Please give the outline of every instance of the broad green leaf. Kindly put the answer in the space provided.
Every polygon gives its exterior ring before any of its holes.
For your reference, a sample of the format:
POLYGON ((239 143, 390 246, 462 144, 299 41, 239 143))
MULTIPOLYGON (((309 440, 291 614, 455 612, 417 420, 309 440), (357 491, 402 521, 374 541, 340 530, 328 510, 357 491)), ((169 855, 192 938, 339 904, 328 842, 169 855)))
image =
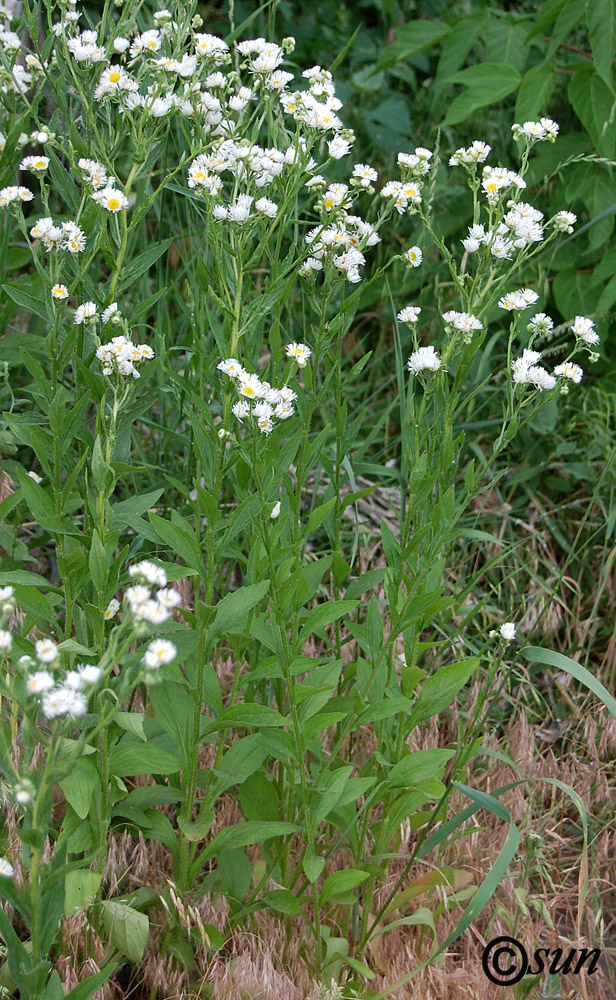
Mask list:
POLYGON ((285 822, 249 821, 223 829, 213 839, 199 858, 203 861, 216 857, 219 852, 232 848, 240 847, 262 842, 269 839, 298 832, 300 828, 294 824, 285 822))
POLYGON ((236 630, 241 631, 246 621, 248 614, 265 596, 269 590, 270 580, 264 580, 259 583, 246 586, 226 595, 218 605, 212 628, 212 633, 217 636, 224 636, 236 630))
POLYGON ((374 70, 375 73, 389 68, 412 57, 436 44, 448 35, 450 31, 449 25, 431 20, 417 20, 408 22, 401 27, 395 29, 395 41, 390 45, 386 47, 374 70))
POLYGON ((472 658, 441 667, 432 675, 425 680, 422 686, 408 722, 409 730, 421 722, 440 713, 451 704, 458 693, 467 682, 471 675, 479 668, 479 658, 472 658))
POLYGON ((145 744, 125 738, 113 748, 110 757, 110 767, 111 773, 119 777, 131 776, 138 774, 173 774, 180 770, 182 761, 165 750, 150 743, 145 744))
POLYGON ((304 853, 302 865, 306 877, 310 883, 316 882, 324 868, 326 861, 324 857, 317 855, 313 844, 308 844, 304 853))
POLYGON ((100 790, 100 779, 96 765, 91 757, 81 757, 76 761, 70 774, 59 783, 66 799, 81 819, 85 819, 89 812, 94 794, 100 790))
POLYGON ((266 892, 259 898, 259 902, 265 902, 270 909, 288 915, 298 916, 301 911, 299 902, 294 893, 286 889, 275 889, 266 892))
POLYGON ((118 293, 132 284, 160 258, 169 248, 173 240, 172 236, 149 248, 137 256, 126 270, 118 287, 118 293))
POLYGON ((443 749, 428 749, 412 752, 392 767, 386 782, 388 786, 401 786, 416 787, 422 782, 430 779, 442 777, 447 763, 455 754, 455 750, 443 749))
POLYGON ((501 65, 497 63, 484 63, 468 68, 452 75, 448 81, 463 84, 468 87, 467 91, 456 98, 452 103, 442 125, 453 125, 462 122, 478 109, 501 101, 512 92, 516 90, 520 82, 520 75, 513 67, 501 65))
POLYGON ((143 956, 149 935, 149 921, 147 915, 125 904, 112 900, 104 900, 100 903, 103 924, 114 946, 132 962, 139 962, 143 956))
POLYGON ((535 120, 546 111, 547 104, 555 88, 558 77, 553 68, 550 64, 543 63, 531 68, 523 77, 517 97, 514 115, 515 121, 521 123, 530 120, 535 120))
POLYGON ((73 915, 75 911, 88 907, 96 897, 102 880, 102 874, 88 870, 79 869, 66 873, 65 882, 64 916, 67 918, 73 915))
POLYGON ((609 88, 613 89, 613 61, 616 50, 616 0, 592 0, 586 6, 586 19, 594 64, 598 74, 609 88))
POLYGON ((352 868, 339 871, 333 873, 326 878, 321 889, 320 896, 321 903, 328 901, 345 901, 349 893, 359 885, 369 878, 369 873, 356 868, 352 868))
POLYGON ((113 721, 124 730, 138 737, 141 741, 146 742, 146 736, 144 730, 144 714, 140 712, 131 712, 119 711, 113 716, 113 721))
POLYGON ((277 711, 266 706, 254 703, 245 703, 232 706, 223 712, 219 718, 206 726, 204 732, 211 732, 230 727, 248 726, 261 727, 276 727, 290 725, 290 720, 283 716, 277 711))
POLYGON ((443 43, 436 73, 436 88, 441 91, 445 80, 462 67, 485 21, 485 16, 481 14, 463 16, 452 29, 443 43))
POLYGON ((194 700, 184 687, 169 681, 164 681, 151 687, 149 694, 155 717, 172 739, 182 756, 184 766, 188 766, 191 759, 195 705, 194 700))
POLYGON ((592 64, 584 63, 569 82, 568 95, 574 110, 596 148, 603 155, 611 158, 614 154, 616 135, 616 126, 613 116, 616 98, 600 76, 594 70, 592 64))
POLYGON ((50 323, 52 318, 46 304, 46 299, 38 298, 23 289, 9 283, 3 283, 3 292, 19 306, 23 309, 43 319, 47 324, 50 323))
POLYGON ((331 601, 317 606, 309 611, 301 631, 301 641, 304 641, 307 636, 344 616, 352 611, 358 605, 358 601, 342 600, 344 601, 331 601))
POLYGON ((155 514, 149 513, 149 519, 156 533, 161 540, 190 567, 202 573, 203 569, 203 557, 187 521, 180 525, 167 520, 155 514))

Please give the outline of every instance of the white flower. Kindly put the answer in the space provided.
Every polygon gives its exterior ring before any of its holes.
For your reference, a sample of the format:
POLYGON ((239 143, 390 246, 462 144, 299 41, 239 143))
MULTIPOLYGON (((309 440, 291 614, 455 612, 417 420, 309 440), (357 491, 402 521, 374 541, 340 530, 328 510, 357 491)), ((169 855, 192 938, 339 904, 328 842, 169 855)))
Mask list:
POLYGON ((412 325, 418 321, 419 315, 421 312, 421 307, 413 306, 410 305, 403 308, 397 315, 397 319, 402 322, 412 325))
POLYGON ((492 148, 486 143, 476 139, 469 148, 459 148, 450 158, 449 165, 454 166, 460 165, 471 166, 478 163, 484 162, 487 158, 492 148))
POLYGON ((49 165, 49 158, 45 156, 28 156, 21 161, 19 169, 24 170, 28 170, 37 174, 44 174, 49 165))
POLYGON ((233 414, 241 423, 250 413, 250 404, 245 400, 239 400, 233 404, 232 409, 233 414))
POLYGON ((330 156, 334 159, 339 159, 347 155, 351 149, 351 144, 348 140, 344 139, 340 136, 336 136, 328 142, 328 151, 330 156))
POLYGON ((437 372, 442 365, 442 361, 436 354, 434 346, 420 347, 417 351, 413 352, 408 360, 407 365, 408 370, 413 374, 417 374, 422 371, 426 371, 437 372))
POLYGON ((277 501, 274 505, 270 514, 270 519, 275 519, 279 517, 281 506, 281 502, 277 501))
POLYGON ((554 375, 563 377, 567 379, 571 380, 575 383, 579 383, 583 376, 583 369, 579 365, 572 362, 565 362, 555 367, 554 371, 554 375))
POLYGON ((527 308, 538 300, 539 295, 531 289, 525 288, 514 292, 506 293, 498 302, 499 307, 509 311, 521 311, 527 308))
POLYGON ((40 663, 54 663, 58 656, 58 646, 50 639, 43 639, 37 641, 35 644, 35 654, 40 663))
POLYGON ((120 36, 113 39, 113 47, 115 51, 121 54, 125 52, 129 48, 130 44, 130 39, 120 36))
POLYGON ((574 213, 566 211, 561 211, 556 214, 552 220, 555 231, 558 231, 572 234, 574 225, 577 220, 577 217, 574 213))
POLYGON ((255 202, 255 209, 261 213, 272 219, 276 217, 278 209, 276 203, 267 198, 263 197, 255 202))
POLYGON ((223 360, 217 365, 217 369, 228 375, 230 378, 239 378, 245 374, 245 370, 237 360, 233 358, 228 358, 230 359, 223 360))
POLYGON ((74 317, 74 325, 79 325, 83 324, 85 320, 93 318, 97 313, 97 305, 93 302, 89 301, 77 307, 74 317))
POLYGON ((417 246, 413 246, 408 249, 404 255, 405 258, 411 266, 415 268, 420 266, 423 259, 423 255, 421 249, 417 246))
POLYGON ((14 873, 14 869, 11 863, 4 857, 0 857, 0 877, 7 878, 12 878, 14 873))
POLYGON ((368 189, 378 180, 378 173, 372 166, 361 163, 354 165, 352 173, 352 177, 356 179, 360 187, 368 189))
POLYGON ((541 391, 553 389, 557 383, 556 378, 548 373, 542 366, 532 366, 528 368, 526 382, 534 386, 541 391))
POLYGON ((118 304, 115 302, 109 305, 103 312, 101 318, 103 324, 112 323, 117 323, 121 322, 121 315, 119 311, 118 304))
POLYGON ((241 194, 232 205, 228 206, 227 217, 231 220, 241 225, 250 218, 251 214, 250 210, 253 200, 252 196, 245 194, 241 194))
POLYGON ((87 700, 83 694, 66 685, 62 685, 52 690, 44 693, 41 707, 46 718, 51 719, 65 715, 73 719, 83 716, 87 710, 87 700))
POLYGON ((263 387, 257 375, 244 372, 239 381, 239 391, 241 395, 249 399, 256 399, 260 397, 263 391, 263 387))
POLYGON ((112 186, 107 186, 102 189, 93 193, 91 197, 95 201, 102 207, 111 213, 116 213, 127 207, 129 203, 127 198, 122 192, 112 186))
POLYGON ((148 583, 152 586, 165 587, 167 583, 167 578, 164 570, 148 560, 144 560, 130 566, 128 571, 131 578, 138 578, 148 583))
POLYGON ((88 686, 94 685, 100 680, 103 675, 103 672, 101 668, 95 665, 91 665, 83 664, 78 667, 79 674, 83 685, 88 686))
POLYGON ((109 603, 107 608, 104 613, 104 620, 110 620, 114 618, 121 605, 117 599, 113 598, 109 603))
POLYGON ((453 310, 449 310, 443 314, 443 318, 446 323, 451 325, 456 329, 466 334, 472 333, 472 331, 484 329, 481 321, 472 314, 464 312, 460 312, 453 310))
POLYGON ((311 357, 312 353, 311 349, 304 344, 295 342, 286 346, 285 351, 287 357, 293 358, 301 369, 303 368, 311 357))
POLYGON ((29 478, 30 478, 37 483, 41 483, 42 481, 42 477, 34 471, 30 470, 27 474, 29 478))
POLYGON ((137 585, 127 588, 125 593, 125 597, 129 604, 131 611, 136 614, 139 607, 149 600, 151 596, 149 588, 143 585, 137 585))
POLYGON ((552 332, 554 325, 553 319, 544 313, 536 313, 529 322, 527 329, 536 334, 547 335, 552 332))
POLYGON ((14 596, 14 587, 9 585, 0 587, 0 602, 10 601, 14 596))
POLYGON ((158 639, 150 643, 143 658, 143 661, 147 669, 157 669, 173 661, 177 655, 177 650, 174 644, 166 640, 158 639))
POLYGON ((590 345, 595 345, 599 343, 600 339, 594 328, 594 322, 589 318, 580 316, 576 316, 571 328, 576 337, 581 340, 590 345))
POLYGON ((69 294, 67 287, 63 284, 58 283, 52 287, 51 292, 52 299, 61 301, 67 299, 69 294))
POLYGON ((131 609, 136 616, 151 624, 156 625, 161 624, 168 620, 170 616, 170 612, 154 600, 149 599, 136 607, 131 609))
POLYGON ((0 651, 10 651, 12 644, 12 636, 10 632, 6 630, 0 630, 0 651))
POLYGON ((516 633, 516 627, 514 623, 510 622, 506 622, 501 625, 499 631, 502 638, 508 641, 512 641, 515 637, 516 633))
POLYGON ((157 591, 156 598, 163 608, 171 609, 176 607, 182 602, 181 594, 173 588, 165 588, 157 591))

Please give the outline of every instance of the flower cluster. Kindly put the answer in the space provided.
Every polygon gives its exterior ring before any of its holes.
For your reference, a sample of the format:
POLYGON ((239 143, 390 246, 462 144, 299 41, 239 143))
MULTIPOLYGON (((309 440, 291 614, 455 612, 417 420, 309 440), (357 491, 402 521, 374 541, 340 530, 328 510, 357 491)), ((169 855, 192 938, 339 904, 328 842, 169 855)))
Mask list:
POLYGON ((117 374, 121 376, 131 376, 135 379, 139 378, 140 374, 136 366, 143 361, 152 359, 154 355, 152 348, 145 344, 135 344, 123 334, 114 338, 109 342, 101 345, 96 352, 96 357, 103 363, 102 374, 106 376, 117 374))
POLYGON ((499 299, 498 306, 505 310, 515 312, 521 312, 535 303, 539 299, 539 295, 533 290, 528 288, 524 288, 513 292, 507 293, 499 299))
POLYGON ((546 140, 552 142, 556 140, 559 130, 559 125, 554 121, 548 118, 542 117, 539 122, 531 121, 525 122, 521 125, 517 123, 512 126, 512 131, 514 139, 524 139, 530 144, 540 141, 546 140))
POLYGON ((16 203, 20 205, 25 202, 31 201, 34 196, 33 192, 28 188, 23 186, 17 186, 13 185, 0 189, 0 208, 8 208, 11 204, 16 203))
POLYGON ((79 664, 67 671, 62 670, 59 663, 59 650, 57 644, 51 639, 40 639, 34 643, 34 656, 25 655, 18 659, 27 696, 35 698, 44 717, 50 720, 63 717, 75 720, 87 713, 87 693, 102 679, 103 671, 98 665, 86 664, 79 664))
MULTIPOLYGON (((163 569, 150 561, 144 560, 129 567, 129 575, 134 582, 125 592, 124 596, 128 609, 135 618, 152 625, 162 624, 170 618, 172 612, 181 602, 181 595, 176 589, 167 586, 167 576, 163 569)), ((166 660, 163 653, 156 659, 156 667, 168 662, 176 656, 175 648, 169 642, 168 647, 174 651, 166 660)), ((152 670, 150 663, 145 664, 152 670)))
POLYGON ((46 217, 39 220, 30 230, 30 236, 34 239, 39 240, 45 249, 49 252, 66 250, 73 255, 84 252, 86 245, 86 236, 82 228, 73 221, 65 221, 56 225, 51 217, 46 217))
MULTIPOLYGON (((248 373, 236 359, 231 358, 221 361, 217 366, 219 370, 235 381, 237 390, 241 398, 232 405, 232 412, 241 423, 251 416, 261 433, 269 435, 273 429, 275 420, 286 420, 294 414, 293 402, 297 399, 297 394, 287 386, 273 388, 270 383, 259 379, 258 375, 248 373)), ((302 345, 290 345, 298 348, 302 348, 309 353, 309 349, 302 345)))

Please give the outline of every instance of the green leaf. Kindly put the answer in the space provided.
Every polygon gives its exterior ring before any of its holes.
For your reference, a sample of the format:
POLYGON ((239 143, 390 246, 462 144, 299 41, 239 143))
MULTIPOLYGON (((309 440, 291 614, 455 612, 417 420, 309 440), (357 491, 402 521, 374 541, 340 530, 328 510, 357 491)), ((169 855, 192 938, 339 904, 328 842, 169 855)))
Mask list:
POLYGON ((613 77, 612 66, 614 55, 616 51, 616 0, 592 0, 586 6, 586 18, 589 38, 593 55, 594 64, 598 74, 609 88, 613 88, 613 77))
POLYGON ((143 956, 149 935, 149 921, 147 915, 138 911, 127 905, 113 900, 103 900, 101 903, 102 921, 113 945, 131 962, 139 962, 143 956))
POLYGON ((88 563, 90 572, 96 593, 103 595, 106 587, 109 570, 109 561, 105 549, 96 528, 93 531, 88 563))
POLYGON ((172 739, 182 756, 184 767, 188 766, 191 759, 191 753, 193 734, 193 723, 195 708, 194 700, 184 687, 172 682, 164 681, 151 687, 149 693, 155 717, 172 739))
POLYGON ((130 285, 134 284, 139 277, 146 271, 169 249, 174 237, 170 237, 149 248, 136 257, 129 268, 126 271, 117 289, 118 293, 130 285))
POLYGON ((401 27, 395 29, 395 41, 385 49, 381 58, 377 63, 374 70, 375 73, 390 68, 398 63, 402 62, 435 45, 449 34, 450 30, 449 25, 435 21, 416 20, 408 22, 401 27))
POLYGON ((592 64, 583 64, 571 79, 568 89, 568 95, 575 112, 594 145, 603 156, 612 157, 614 153, 616 134, 616 126, 612 118, 615 100, 613 93, 598 74, 594 70, 592 64))
POLYGON ((102 874, 88 870, 79 869, 75 871, 69 871, 65 877, 64 917, 68 918, 73 915, 75 911, 86 908, 93 902, 96 897, 102 881, 102 874))
POLYGON ((485 21, 485 16, 481 14, 462 17, 451 30, 443 44, 437 68, 435 81, 437 90, 441 90, 446 79, 460 69, 467 57, 485 21))
POLYGON ((9 283, 3 283, 3 290, 8 296, 12 300, 23 309, 41 318, 48 324, 53 321, 46 305, 46 301, 35 297, 17 286, 9 283))
POLYGON ((292 823, 273 821, 248 821, 223 829, 213 839, 200 857, 201 862, 217 856, 220 851, 262 842, 269 839, 298 832, 300 827, 292 823))
POLYGON ((477 109, 500 102, 508 95, 518 88, 520 81, 520 74, 512 67, 499 64, 484 63, 468 68, 452 75, 447 82, 461 83, 468 87, 467 91, 459 96, 453 101, 443 122, 444 126, 457 124, 465 120, 477 109))
POLYGON ((398 786, 415 787, 424 781, 442 777, 447 763, 455 754, 455 750, 445 749, 429 749, 412 752, 393 766, 387 778, 386 785, 391 786, 398 786))
POLYGON ((249 726, 260 727, 282 727, 290 724, 290 720, 275 710, 263 705, 255 703, 244 703, 234 705, 224 711, 218 719, 206 725, 204 732, 208 733, 231 727, 249 726))
POLYGON ((338 902, 346 902, 349 893, 359 885, 369 878, 369 873, 356 868, 351 868, 345 870, 334 872, 325 879, 320 894, 320 899, 321 903, 328 901, 338 902))
POLYGON ((259 583, 246 586, 226 595, 217 607, 211 633, 216 636, 224 636, 234 631, 243 631, 249 611, 257 605, 268 593, 270 581, 264 580, 259 583))
POLYGON ((177 773, 181 767, 181 761, 176 757, 165 750, 151 743, 144 744, 125 738, 113 748, 110 757, 110 767, 111 773, 119 777, 131 776, 138 774, 170 774, 177 773))
POLYGON ((557 668, 568 673, 586 687, 600 699, 610 714, 616 719, 616 700, 594 675, 584 667, 566 655, 555 651, 538 647, 531 646, 523 648, 520 652, 523 656, 530 661, 557 668))
POLYGON ((408 722, 409 731, 420 722, 439 714, 452 703, 457 694, 467 682, 470 677, 478 668, 480 662, 479 658, 470 658, 440 668, 424 682, 408 722))
POLYGON ((548 102, 555 88, 558 77, 551 65, 544 63, 531 68, 523 77, 517 97, 514 116, 515 121, 522 123, 529 120, 536 120, 541 113, 545 111, 548 102))
POLYGON ((117 963, 114 962, 107 965, 100 971, 94 975, 84 980, 79 984, 67 995, 66 1000, 91 1000, 95 993, 110 977, 117 967, 117 963))
POLYGON ((302 862, 302 866, 307 879, 311 883, 315 883, 322 872, 327 859, 316 854, 314 845, 311 843, 307 845, 302 862))
POLYGON ((358 601, 343 600, 341 601, 332 601, 319 605, 311 610, 308 614, 302 628, 300 638, 300 642, 304 641, 307 637, 314 632, 339 619, 353 610, 358 605, 358 601))
POLYGON ((93 797, 96 791, 100 791, 100 778, 94 760, 88 757, 80 757, 75 763, 69 775, 58 783, 65 796, 67 801, 81 819, 85 819, 88 815, 93 797))
POLYGON ((276 889, 263 893, 258 902, 265 902, 270 909, 283 914, 288 915, 298 916, 301 911, 299 902, 294 893, 286 889, 276 889))
POLYGON ((139 738, 142 742, 146 742, 147 738, 144 731, 144 717, 143 713, 137 712, 130 712, 120 711, 115 713, 113 720, 118 726, 127 732, 131 733, 139 738))
POLYGON ((177 516, 182 523, 173 523, 155 514, 149 513, 149 519, 158 537, 177 555, 190 567, 202 573, 204 568, 202 555, 192 532, 187 522, 177 516))

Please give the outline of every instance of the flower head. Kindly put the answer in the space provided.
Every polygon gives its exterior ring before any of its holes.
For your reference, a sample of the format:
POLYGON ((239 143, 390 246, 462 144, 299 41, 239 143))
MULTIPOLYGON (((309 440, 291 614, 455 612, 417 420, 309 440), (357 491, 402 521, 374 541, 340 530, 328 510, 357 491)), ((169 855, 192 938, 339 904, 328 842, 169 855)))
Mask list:
POLYGON ((423 371, 436 372, 440 369, 442 363, 441 359, 437 356, 435 349, 432 345, 427 347, 422 347, 412 353, 408 360, 407 365, 408 370, 413 374, 418 374, 423 371))

